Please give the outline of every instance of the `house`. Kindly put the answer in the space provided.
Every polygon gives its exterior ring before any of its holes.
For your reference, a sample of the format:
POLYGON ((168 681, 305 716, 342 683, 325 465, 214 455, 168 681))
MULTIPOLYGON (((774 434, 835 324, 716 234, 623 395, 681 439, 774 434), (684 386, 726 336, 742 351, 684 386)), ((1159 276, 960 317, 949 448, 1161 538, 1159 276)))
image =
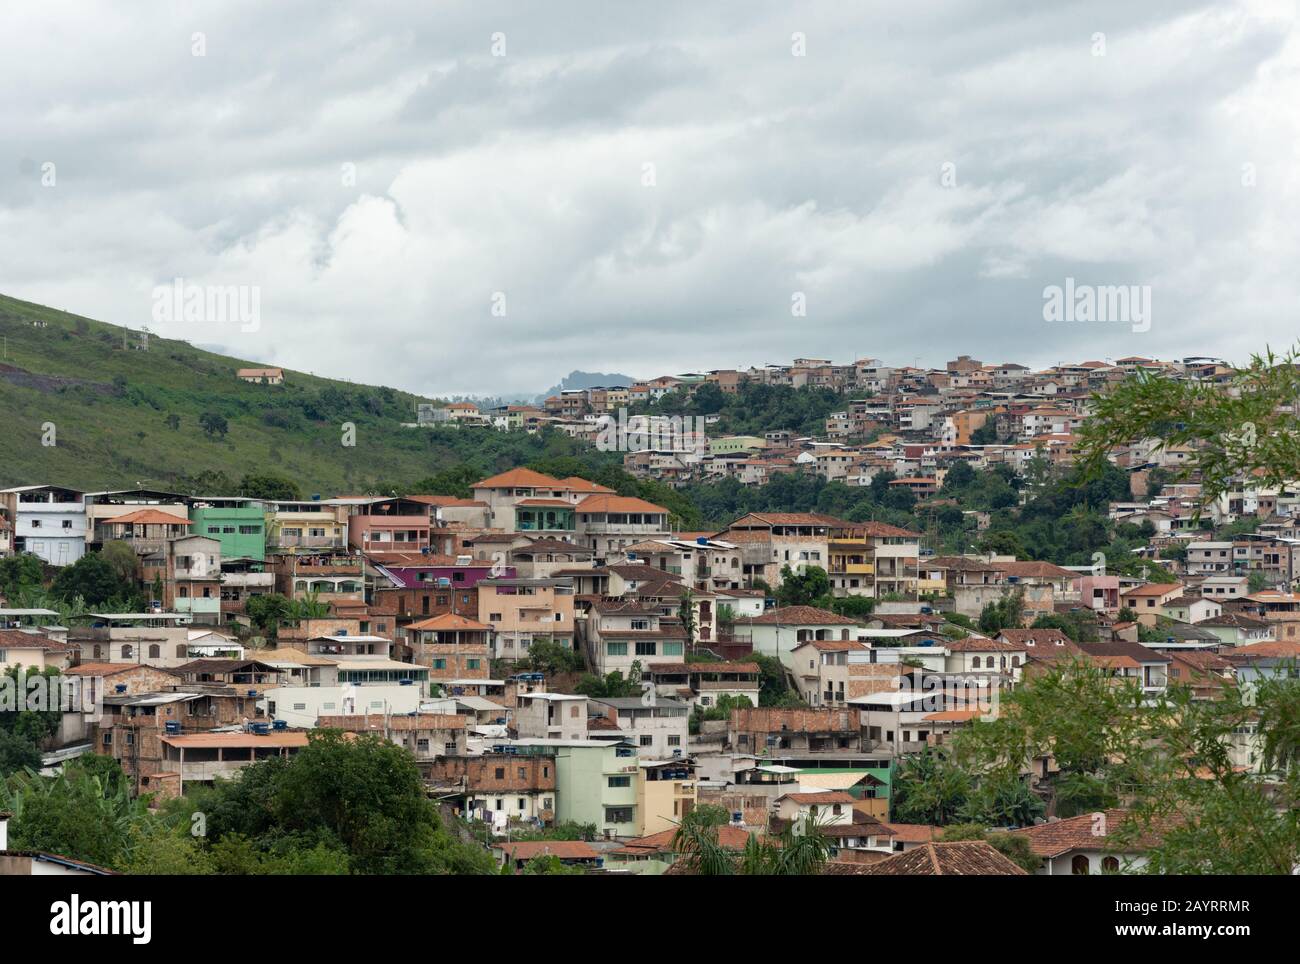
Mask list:
POLYGON ((588 700, 587 696, 544 692, 517 694, 516 707, 512 717, 512 727, 520 739, 586 740, 588 736, 588 700))
MULTIPOLYGON (((675 848, 676 826, 626 841, 620 846, 605 853, 607 868, 626 870, 645 875, 658 875, 667 872, 669 867, 681 862, 684 868, 690 864, 690 858, 683 861, 675 848)), ((743 851, 751 836, 748 830, 728 824, 717 827, 719 847, 734 853, 743 851)))
POLYGON ((825 568, 828 564, 830 534, 833 528, 841 528, 849 524, 833 517, 815 513, 750 513, 733 522, 719 537, 726 541, 740 546, 743 578, 748 585, 758 578, 773 588, 781 584, 781 569, 787 565, 796 571, 801 563, 825 568))
POLYGON ((1180 583, 1161 584, 1157 583, 1147 583, 1135 587, 1121 593, 1121 606, 1133 610, 1140 624, 1150 627, 1155 626, 1166 605, 1184 594, 1186 588, 1180 583))
POLYGON ((221 623, 221 543, 217 539, 199 535, 188 535, 164 540, 160 551, 144 556, 142 560, 142 577, 147 586, 160 580, 162 587, 161 605, 166 610, 180 614, 188 614, 193 621, 215 625, 221 623))
POLYGON ((429 760, 443 756, 463 756, 466 751, 466 717, 454 714, 417 712, 413 714, 386 715, 333 715, 317 717, 316 726, 360 734, 373 733, 394 744, 406 748, 418 761, 429 760))
POLYGON ((752 706, 758 706, 760 687, 760 668, 756 662, 733 662, 651 663, 642 667, 642 680, 653 685, 658 696, 683 700, 692 706, 699 706, 706 709, 717 704, 721 697, 747 698, 752 706))
POLYGON ((283 368, 275 367, 267 368, 242 368, 237 370, 237 377, 241 380, 252 384, 275 385, 283 385, 285 380, 283 368))
POLYGON ((588 642, 597 674, 603 676, 616 671, 628 679, 635 664, 643 665, 662 659, 682 659, 685 655, 686 633, 678 619, 664 616, 658 608, 650 608, 639 603, 605 598, 594 601, 587 616, 587 630, 588 642))
POLYGON ((800 644, 815 640, 827 641, 831 640, 850 641, 857 640, 861 621, 826 610, 810 606, 799 605, 771 609, 756 617, 737 619, 735 625, 738 630, 742 629, 750 634, 754 652, 778 656, 787 667, 793 668, 793 652, 800 644))
POLYGON ((996 637, 998 641, 1016 647, 1018 652, 1023 654, 1025 661, 1033 663, 1036 668, 1047 669, 1083 656, 1082 651, 1071 639, 1058 629, 1004 629, 996 637))
POLYGON ((1274 626, 1267 621, 1238 612, 1223 612, 1219 616, 1209 618, 1198 624, 1198 628, 1207 630, 1223 641, 1225 645, 1238 646, 1248 646, 1255 643, 1274 640, 1275 636, 1274 626))
POLYGON ((349 510, 347 532, 349 547, 365 553, 401 552, 418 553, 428 551, 433 544, 432 530, 439 525, 438 507, 415 500, 400 497, 384 498, 363 497, 346 500, 349 510))
POLYGON ((1122 842, 1115 837, 1128 820, 1132 819, 1126 810, 1112 809, 1048 822, 1012 831, 1014 835, 1028 838, 1032 853, 1043 860, 1038 875, 1085 875, 1140 870, 1146 863, 1145 851, 1159 839, 1157 834, 1144 830, 1133 840, 1122 842))
POLYGON ((547 641, 573 650, 575 628, 574 591, 571 581, 558 579, 488 579, 478 583, 479 623, 490 627, 492 658, 513 660, 525 658, 534 641, 547 641))
POLYGON ((491 655, 490 641, 491 626, 465 616, 446 613, 410 625, 406 628, 414 661, 430 668, 429 676, 432 681, 487 677, 491 655))
POLYGON ((862 730, 858 708, 833 709, 827 708, 806 710, 767 708, 732 709, 729 722, 727 744, 739 752, 778 756, 784 751, 812 754, 842 751, 858 751, 862 749, 862 730))
POLYGON ((496 828, 505 828, 511 820, 549 824, 555 819, 556 769, 553 753, 488 752, 477 756, 444 756, 436 759, 426 767, 426 778, 439 797, 448 797, 459 802, 465 815, 486 822, 496 828))
POLYGON ((1170 657, 1138 643, 1123 641, 1079 643, 1079 648, 1094 663, 1109 669, 1114 676, 1135 680, 1146 695, 1154 695, 1164 692, 1167 686, 1170 657))
POLYGON ((626 547, 651 539, 667 538, 670 534, 667 509, 639 498, 600 493, 587 496, 577 504, 574 541, 591 548, 598 559, 621 556, 626 547))
POLYGON ((656 695, 647 702, 641 697, 607 697, 592 700, 590 706, 595 713, 606 717, 615 723, 622 737, 636 743, 643 758, 657 760, 671 759, 685 755, 688 736, 689 704, 668 698, 661 698, 656 695))
POLYGON ((1019 682, 1021 670, 1028 657, 1028 648, 1022 644, 1001 638, 989 639, 972 634, 963 639, 949 641, 945 644, 948 654, 944 671, 951 674, 972 673, 997 674, 1013 682, 1019 682))
POLYGON ((636 780, 639 769, 637 747, 628 741, 607 742, 588 740, 564 740, 554 744, 557 773, 557 801, 556 820, 560 822, 593 823, 600 835, 609 839, 635 837, 638 824, 636 809, 636 780))
POLYGON ((474 500, 487 506, 487 522, 491 527, 509 532, 527 532, 548 535, 570 536, 574 532, 575 508, 582 499, 595 494, 614 494, 613 490, 576 477, 560 479, 524 468, 518 468, 475 482, 471 488, 474 500))
POLYGON ((918 581, 919 533, 876 522, 842 523, 831 528, 827 548, 829 564, 827 568, 834 594, 838 596, 859 595, 877 598, 887 594, 915 595, 918 581))
POLYGON ((0 629, 0 671, 15 667, 23 667, 30 671, 43 672, 46 668, 65 669, 77 647, 64 642, 60 642, 43 633, 36 631, 0 629))
POLYGON ((695 767, 689 759, 680 757, 665 760, 639 759, 636 786, 636 813, 639 837, 675 828, 697 805, 697 784, 695 767))
POLYGON ((308 734, 301 731, 269 731, 265 732, 215 732, 162 736, 164 785, 170 792, 173 782, 175 795, 183 795, 186 783, 210 784, 218 778, 230 778, 252 763, 276 757, 289 758, 308 745, 308 734))
POLYGON ((31 553, 52 566, 66 566, 76 562, 86 552, 87 530, 87 516, 83 492, 55 485, 29 485, 0 490, 0 502, 12 527, 12 548, 14 553, 31 553))
POLYGON ((1183 623, 1198 624, 1210 619, 1219 617, 1223 611, 1221 602, 1204 596, 1183 594, 1176 597, 1163 604, 1163 615, 1183 623))
POLYGON ((531 860, 541 857, 555 857, 565 866, 599 867, 602 861, 601 855, 585 841, 545 840, 538 841, 492 843, 492 849, 500 865, 510 864, 516 872, 521 872, 531 860))
POLYGON ((204 497, 195 500, 190 507, 189 518, 194 535, 205 536, 216 540, 220 543, 219 557, 264 561, 266 544, 266 518, 263 503, 258 500, 244 498, 204 497))
POLYGON ((814 639, 799 643, 790 654, 794 679, 801 698, 811 706, 842 706, 848 696, 849 670, 848 656, 850 651, 867 652, 867 644, 853 640, 824 640, 814 639))

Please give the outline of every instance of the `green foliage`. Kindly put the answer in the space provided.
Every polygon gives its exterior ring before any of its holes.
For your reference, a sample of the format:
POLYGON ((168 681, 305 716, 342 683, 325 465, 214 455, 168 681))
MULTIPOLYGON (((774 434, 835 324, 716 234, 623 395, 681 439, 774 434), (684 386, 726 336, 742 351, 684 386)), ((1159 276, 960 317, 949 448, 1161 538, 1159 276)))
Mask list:
POLYGON ((58 777, 49 778, 26 772, 11 775, 0 784, 0 808, 15 814, 10 826, 10 848, 20 850, 40 850, 112 868, 121 868, 127 863, 130 841, 151 819, 147 798, 132 799, 119 767, 116 777, 105 778, 101 763, 89 768, 72 760, 58 777))
POLYGON ((759 707, 798 708, 805 705, 791 686, 784 666, 777 657, 759 653, 752 653, 746 660, 758 664, 760 675, 759 707))
POLYGON ((132 601, 139 605, 139 595, 133 582, 123 578, 111 562, 104 557, 102 553, 92 552, 84 555, 73 564, 59 569, 51 586, 51 593, 67 603, 79 597, 87 606, 100 607, 112 602, 118 603, 122 611, 130 611, 132 601))
POLYGON ((584 675, 574 688, 577 693, 593 698, 616 698, 637 696, 641 694, 639 664, 634 663, 630 676, 626 679, 620 671, 613 671, 602 677, 589 673, 584 675))
POLYGON ((1227 382, 1200 382, 1141 372, 1093 400, 1094 412, 1081 431, 1085 467, 1095 475, 1105 470, 1110 452, 1131 441, 1156 437, 1164 448, 1193 445, 1192 456, 1183 464, 1175 478, 1195 476, 1202 482, 1202 496, 1206 505, 1230 489, 1242 474, 1255 474, 1254 484, 1265 487, 1282 485, 1300 475, 1300 435, 1295 430, 1294 400, 1300 395, 1300 358, 1293 349, 1280 357, 1270 350, 1253 356, 1248 366, 1235 369, 1227 382))
POLYGON ((270 859, 285 872, 336 871, 345 863, 349 872, 362 874, 491 873, 491 861, 485 851, 459 842, 443 829, 434 804, 426 797, 418 768, 408 751, 373 735, 351 737, 330 729, 311 732, 308 746, 290 760, 270 759, 245 768, 236 780, 220 783, 196 805, 206 813, 212 856, 221 873, 265 872, 261 865, 270 859))
POLYGON ((1022 627, 1024 613, 1023 592, 1018 590, 996 601, 986 604, 980 615, 979 630, 986 635, 995 636, 1004 629, 1022 627))
POLYGON ((971 778, 967 772, 952 762, 948 755, 936 748, 928 748, 921 753, 907 756, 899 766, 891 783, 892 795, 890 803, 892 819, 899 822, 942 826, 956 821, 966 805, 972 786, 971 778))
POLYGON ((823 568, 816 566, 806 566, 795 572, 788 564, 781 568, 781 585, 776 591, 776 598, 778 606, 814 606, 820 608, 829 608, 832 602, 830 581, 827 573, 823 568))
POLYGON ((302 498, 301 491, 296 482, 291 479, 274 475, 249 475, 244 476, 238 485, 238 494, 248 498, 272 501, 294 501, 302 498))
MULTIPOLYGON (((0 729, 0 780, 12 774, 26 770, 39 770, 42 764, 42 756, 36 744, 26 737, 17 734, 8 729, 0 729)), ((0 714, 1 718, 11 714, 0 714)))
POLYGON ((586 666, 581 652, 562 644, 549 639, 537 639, 529 646, 526 656, 515 663, 515 670, 520 671, 537 671, 552 675, 580 672, 586 666))

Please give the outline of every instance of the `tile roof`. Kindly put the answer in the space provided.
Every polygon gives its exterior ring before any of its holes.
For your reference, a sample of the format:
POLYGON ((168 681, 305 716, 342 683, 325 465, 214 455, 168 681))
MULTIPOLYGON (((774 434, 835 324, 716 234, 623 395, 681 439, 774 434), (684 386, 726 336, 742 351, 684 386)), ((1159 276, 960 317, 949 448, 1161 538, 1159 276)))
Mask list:
MULTIPOLYGON (((1119 830, 1129 818, 1128 810, 1111 809, 1101 813, 1091 813, 1049 822, 1009 832, 1029 838, 1031 851, 1041 857, 1052 858, 1077 850, 1107 850, 1107 838, 1119 830)), ((1130 852, 1144 850, 1158 843, 1158 834, 1144 833, 1124 848, 1130 852)))
POLYGON ((554 856, 562 860, 586 860, 595 861, 600 856, 586 841, 544 840, 542 841, 498 842, 493 844, 492 849, 502 851, 513 860, 530 860, 539 856, 554 856))
POLYGON ((739 617, 736 624, 777 625, 858 625, 858 620, 839 615, 831 611, 811 606, 797 605, 771 609, 756 617, 739 617))
POLYGON ((627 497, 604 493, 591 495, 579 502, 576 508, 581 513, 626 513, 659 514, 667 515, 669 510, 663 507, 635 497, 627 497))
POLYGON ((985 841, 955 841, 951 842, 928 842, 903 853, 893 855, 881 861, 856 866, 854 873, 866 875, 985 876, 991 875, 1022 876, 1028 873, 985 841))
POLYGON ((428 631, 460 630, 471 631, 487 631, 491 629, 489 625, 452 613, 445 613, 408 625, 407 630, 428 631))

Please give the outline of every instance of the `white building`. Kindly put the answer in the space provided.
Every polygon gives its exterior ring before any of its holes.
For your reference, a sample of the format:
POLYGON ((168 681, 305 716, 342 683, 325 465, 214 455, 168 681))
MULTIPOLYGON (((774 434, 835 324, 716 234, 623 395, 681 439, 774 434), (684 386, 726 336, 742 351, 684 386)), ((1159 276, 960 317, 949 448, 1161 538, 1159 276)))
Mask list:
POLYGON ((10 488, 0 491, 13 527, 13 548, 16 553, 28 552, 55 566, 69 566, 84 555, 87 535, 87 518, 83 493, 57 486, 39 485, 10 488))

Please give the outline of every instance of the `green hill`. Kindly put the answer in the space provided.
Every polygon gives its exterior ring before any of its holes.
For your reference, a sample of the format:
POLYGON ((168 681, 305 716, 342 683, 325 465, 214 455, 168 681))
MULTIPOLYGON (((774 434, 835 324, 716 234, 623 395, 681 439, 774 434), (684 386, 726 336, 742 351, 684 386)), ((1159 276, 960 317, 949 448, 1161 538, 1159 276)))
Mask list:
POLYGON ((275 475, 295 480, 305 495, 402 489, 462 461, 492 471, 545 455, 564 454, 564 443, 485 430, 404 429, 400 423, 414 421, 415 396, 397 390, 317 377, 287 369, 285 386, 259 386, 237 380, 236 369, 264 364, 210 353, 183 341, 150 336, 144 350, 137 332, 0 295, 0 334, 5 348, 0 360, 0 401, 5 415, 0 437, 0 485, 55 483, 86 489, 142 485, 191 491, 237 482, 245 475, 275 475), (225 419, 226 434, 206 432, 200 420, 206 413, 225 419), (355 424, 355 448, 342 445, 344 422, 355 424), (54 445, 44 445, 46 422, 54 424, 54 445))

